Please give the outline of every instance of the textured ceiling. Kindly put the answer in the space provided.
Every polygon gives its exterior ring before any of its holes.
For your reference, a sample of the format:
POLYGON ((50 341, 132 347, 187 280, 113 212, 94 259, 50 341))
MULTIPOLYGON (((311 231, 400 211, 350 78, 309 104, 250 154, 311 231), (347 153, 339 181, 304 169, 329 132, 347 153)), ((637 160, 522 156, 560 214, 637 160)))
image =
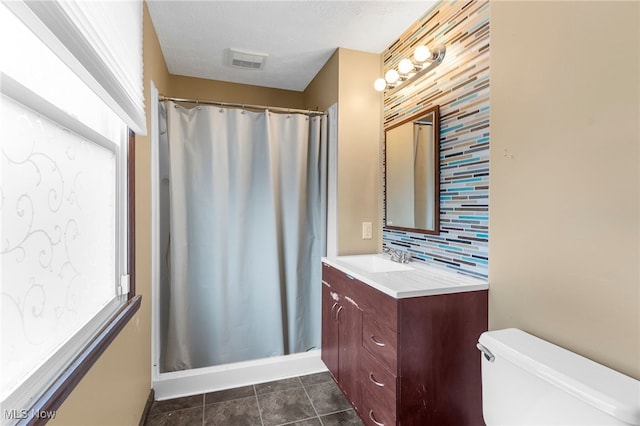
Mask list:
POLYGON ((169 71, 173 74, 277 88, 301 91, 305 88, 338 47, 376 53, 380 53, 396 40, 407 28, 432 8, 436 1, 327 1, 309 0, 287 1, 216 1, 179 1, 149 0, 148 6, 169 71), (225 55, 228 48, 267 54, 264 70, 243 70, 225 65, 225 55))

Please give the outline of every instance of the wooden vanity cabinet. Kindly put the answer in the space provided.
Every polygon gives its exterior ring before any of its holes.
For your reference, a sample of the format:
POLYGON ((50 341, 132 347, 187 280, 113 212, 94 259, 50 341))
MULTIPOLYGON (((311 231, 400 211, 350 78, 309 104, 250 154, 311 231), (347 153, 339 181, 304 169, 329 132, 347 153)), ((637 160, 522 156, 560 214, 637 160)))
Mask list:
POLYGON ((480 356, 475 346, 481 333, 487 330, 488 312, 487 290, 395 299, 351 277, 323 262, 323 303, 322 358, 364 422, 370 426, 391 425, 441 426, 454 425, 483 425, 481 397, 481 383, 480 356), (335 314, 340 306, 345 306, 339 313, 347 312, 356 319, 348 320, 335 314), (338 331, 334 330, 337 321, 338 331))

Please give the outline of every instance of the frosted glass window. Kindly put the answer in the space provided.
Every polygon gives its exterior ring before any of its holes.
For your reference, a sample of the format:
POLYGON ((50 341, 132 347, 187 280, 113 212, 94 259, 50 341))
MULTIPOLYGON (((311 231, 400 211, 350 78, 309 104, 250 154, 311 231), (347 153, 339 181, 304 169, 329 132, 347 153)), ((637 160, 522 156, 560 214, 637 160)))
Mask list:
POLYGON ((3 400, 116 297, 118 240, 117 235, 117 164, 115 151, 93 143, 65 129, 3 95, 0 106, 0 117, 3 124, 0 128, 1 166, 1 260, 2 364, 1 387, 3 400))

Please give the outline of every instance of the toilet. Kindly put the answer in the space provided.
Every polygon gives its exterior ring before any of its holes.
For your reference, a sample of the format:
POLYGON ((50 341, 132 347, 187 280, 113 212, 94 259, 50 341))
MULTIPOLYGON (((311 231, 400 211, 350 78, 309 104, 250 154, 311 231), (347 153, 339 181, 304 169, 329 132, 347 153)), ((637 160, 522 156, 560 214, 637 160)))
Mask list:
POLYGON ((481 352, 483 413, 485 422, 488 426, 501 425, 564 425, 640 425, 640 382, 602 365, 517 329, 512 329, 485 332, 479 337, 478 348, 481 352))

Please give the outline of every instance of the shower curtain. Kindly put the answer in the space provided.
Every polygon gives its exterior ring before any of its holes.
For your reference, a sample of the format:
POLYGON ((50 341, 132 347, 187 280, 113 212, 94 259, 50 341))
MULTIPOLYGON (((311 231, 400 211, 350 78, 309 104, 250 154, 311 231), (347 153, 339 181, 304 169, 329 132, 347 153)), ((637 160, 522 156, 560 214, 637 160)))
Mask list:
POLYGON ((169 156, 170 234, 168 250, 169 268, 169 310, 163 371, 183 370, 301 352, 320 346, 321 277, 321 258, 325 249, 326 146, 323 117, 298 114, 282 114, 206 106, 188 109, 172 102, 165 102, 169 156))

